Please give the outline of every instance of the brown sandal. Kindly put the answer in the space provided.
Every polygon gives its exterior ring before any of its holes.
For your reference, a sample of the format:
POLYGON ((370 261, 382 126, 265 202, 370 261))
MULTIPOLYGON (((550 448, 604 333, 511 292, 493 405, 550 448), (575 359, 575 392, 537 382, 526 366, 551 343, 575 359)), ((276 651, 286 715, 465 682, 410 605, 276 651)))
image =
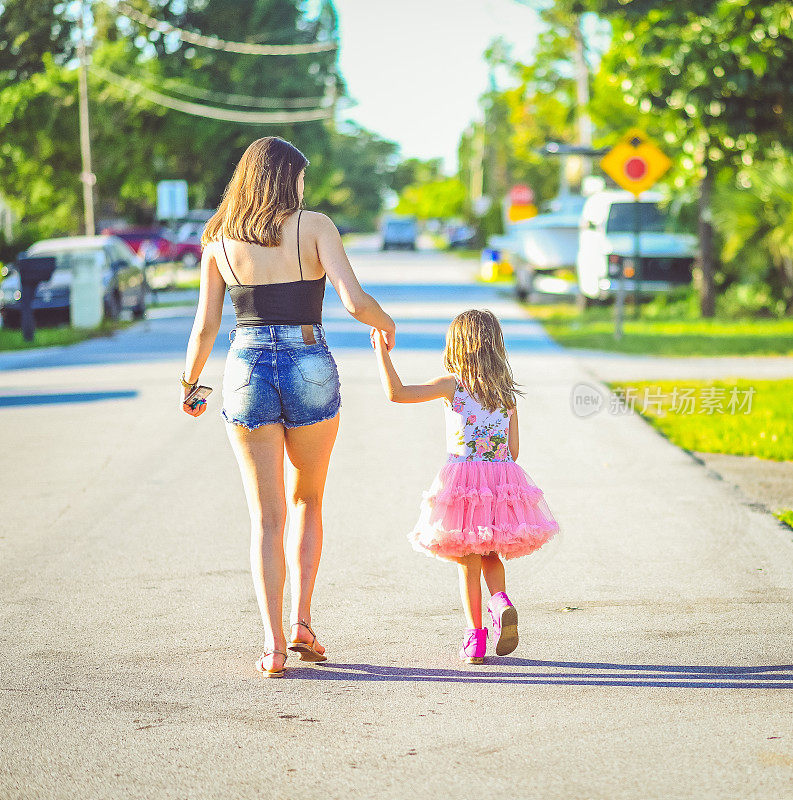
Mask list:
POLYGON ((284 656, 284 661, 286 661, 287 653, 277 649, 270 650, 265 650, 256 663, 256 667, 262 674, 266 678, 283 677, 286 671, 285 665, 278 669, 267 669, 264 664, 265 658, 275 654, 280 654, 284 656))
POLYGON ((303 619, 297 622, 293 623, 291 627, 302 625, 310 632, 313 638, 311 643, 292 641, 288 649, 299 654, 300 660, 315 663, 323 662, 327 660, 327 655, 316 650, 315 645, 317 638, 311 627, 303 619))

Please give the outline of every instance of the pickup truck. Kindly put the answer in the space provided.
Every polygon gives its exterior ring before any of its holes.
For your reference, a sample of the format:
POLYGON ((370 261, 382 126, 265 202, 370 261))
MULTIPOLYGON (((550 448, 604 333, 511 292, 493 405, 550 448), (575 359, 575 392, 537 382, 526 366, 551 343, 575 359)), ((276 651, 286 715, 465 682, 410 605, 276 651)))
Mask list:
POLYGON ((584 297, 591 300, 604 300, 615 295, 619 286, 619 276, 624 271, 625 290, 633 293, 638 279, 641 295, 661 293, 690 283, 697 250, 696 236, 670 230, 668 218, 664 215, 658 204, 662 196, 655 192, 644 192, 640 196, 641 231, 639 237, 640 268, 634 263, 635 236, 634 232, 634 198, 632 194, 617 190, 604 190, 591 195, 585 202, 581 216, 576 268, 579 290, 584 297))
MULTIPOLYGON (((621 269, 626 271, 625 288, 628 293, 634 289, 634 279, 626 274, 634 272, 633 195, 619 190, 601 190, 587 197, 569 194, 551 200, 541 214, 530 219, 509 225, 504 235, 490 238, 489 245, 501 252, 514 268, 516 295, 523 301, 532 293, 580 295, 586 300, 605 300, 617 293, 621 269)), ((668 221, 659 207, 660 193, 646 192, 640 196, 642 231, 640 235, 641 273, 641 295, 659 293, 689 283, 696 252, 696 237, 668 230, 668 221)))

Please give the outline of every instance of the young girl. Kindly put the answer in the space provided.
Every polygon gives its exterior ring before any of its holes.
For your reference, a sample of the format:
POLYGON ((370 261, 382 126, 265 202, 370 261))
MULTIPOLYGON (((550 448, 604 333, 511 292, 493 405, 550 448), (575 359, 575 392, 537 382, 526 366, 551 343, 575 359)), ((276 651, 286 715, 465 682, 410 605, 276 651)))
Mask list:
POLYGON ((460 658, 471 664, 483 664, 488 632, 482 625, 481 574, 492 596, 488 605, 492 621, 496 655, 505 655, 514 651, 518 644, 517 613, 505 592, 505 571, 502 560, 527 555, 544 545, 559 529, 539 489, 515 461, 518 455, 517 389, 507 359, 501 326, 490 311, 470 310, 455 317, 447 331, 444 364, 449 373, 419 385, 403 385, 393 365, 381 333, 372 330, 372 342, 377 355, 384 392, 392 402, 407 403, 443 399, 446 419, 448 458, 424 497, 418 522, 409 537, 415 549, 458 564, 461 596, 469 628, 465 631, 460 658))

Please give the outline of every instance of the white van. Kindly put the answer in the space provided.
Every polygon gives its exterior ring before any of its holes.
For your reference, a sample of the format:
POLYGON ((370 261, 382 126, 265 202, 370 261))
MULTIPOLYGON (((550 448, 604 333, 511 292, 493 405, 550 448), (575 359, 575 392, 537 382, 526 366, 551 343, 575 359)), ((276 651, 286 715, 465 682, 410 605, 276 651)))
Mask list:
POLYGON ((690 283, 692 270, 697 252, 697 241, 695 236, 670 231, 668 219, 659 207, 662 194, 655 192, 643 192, 639 198, 641 218, 639 270, 634 263, 635 240, 634 229, 634 196, 629 192, 617 190, 605 190, 591 195, 585 202, 580 220, 579 245, 576 264, 579 289, 584 296, 591 299, 605 299, 617 293, 621 272, 625 274, 624 283, 626 292, 633 292, 638 277, 641 295, 664 292, 690 283))

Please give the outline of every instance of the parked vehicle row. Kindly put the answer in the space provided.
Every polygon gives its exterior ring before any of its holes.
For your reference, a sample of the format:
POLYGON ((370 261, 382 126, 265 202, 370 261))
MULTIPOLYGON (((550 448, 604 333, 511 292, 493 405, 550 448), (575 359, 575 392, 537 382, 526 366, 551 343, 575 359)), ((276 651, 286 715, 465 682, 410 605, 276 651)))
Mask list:
MULTIPOLYGON (((134 319, 145 316, 148 290, 145 273, 145 264, 122 239, 114 236, 102 235, 58 238, 40 241, 33 245, 22 255, 33 256, 53 256, 57 263, 50 279, 38 285, 32 303, 34 316, 63 318, 68 322, 74 267, 86 258, 100 265, 102 273, 104 314, 106 319, 117 319, 124 310, 130 310, 134 319)), ((3 268, 3 280, 0 286, 0 315, 5 326, 18 327, 21 320, 21 282, 19 273, 13 263, 3 268)))
POLYGON ((182 225, 176 234, 164 228, 158 227, 111 227, 103 229, 102 234, 115 236, 123 240, 133 252, 142 258, 146 264, 172 262, 177 262, 187 268, 197 267, 200 262, 202 252, 200 239, 203 223, 188 222, 182 225))
POLYGON ((605 300, 616 295, 622 280, 626 292, 640 291, 642 295, 662 293, 690 283, 696 254, 696 237, 671 230, 668 219, 659 206, 661 194, 653 192, 642 193, 639 203, 641 230, 639 237, 639 262, 635 257, 634 215, 636 211, 632 194, 618 190, 604 190, 585 197, 569 195, 555 199, 537 216, 511 225, 505 235, 491 238, 491 245, 501 251, 514 267, 516 294, 523 300, 533 291, 579 294, 588 301, 605 300))

